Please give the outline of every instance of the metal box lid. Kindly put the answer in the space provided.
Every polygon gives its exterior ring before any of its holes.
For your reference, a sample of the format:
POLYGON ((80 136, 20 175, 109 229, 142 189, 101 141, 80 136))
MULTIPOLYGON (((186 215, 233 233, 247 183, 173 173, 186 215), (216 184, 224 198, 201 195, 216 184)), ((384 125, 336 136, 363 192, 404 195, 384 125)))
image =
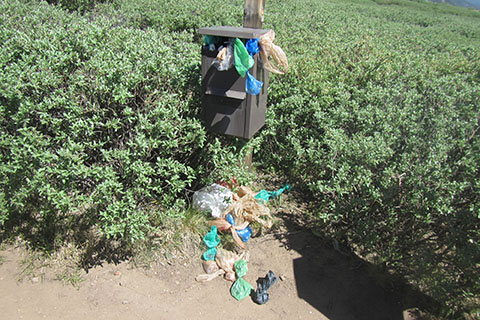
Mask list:
POLYGON ((266 33, 271 30, 267 29, 257 29, 240 27, 226 26, 219 26, 215 27, 205 27, 198 30, 199 33, 205 35, 217 36, 229 38, 238 38, 249 39, 258 38, 266 33))

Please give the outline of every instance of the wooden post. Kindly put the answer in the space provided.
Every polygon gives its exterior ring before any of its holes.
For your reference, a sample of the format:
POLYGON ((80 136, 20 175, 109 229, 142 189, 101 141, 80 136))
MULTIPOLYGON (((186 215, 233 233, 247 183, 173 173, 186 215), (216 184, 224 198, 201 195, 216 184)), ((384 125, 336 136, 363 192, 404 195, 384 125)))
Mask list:
MULTIPOLYGON (((264 17, 264 6, 265 0, 245 0, 244 11, 244 16, 243 27, 248 28, 261 29, 263 25, 264 17)), ((249 170, 251 169, 253 158, 253 150, 250 148, 248 151, 248 153, 244 159, 245 164, 248 166, 249 170)))
POLYGON ((244 11, 244 18, 243 27, 250 28, 261 29, 263 25, 264 15, 264 6, 265 0, 245 0, 244 11))

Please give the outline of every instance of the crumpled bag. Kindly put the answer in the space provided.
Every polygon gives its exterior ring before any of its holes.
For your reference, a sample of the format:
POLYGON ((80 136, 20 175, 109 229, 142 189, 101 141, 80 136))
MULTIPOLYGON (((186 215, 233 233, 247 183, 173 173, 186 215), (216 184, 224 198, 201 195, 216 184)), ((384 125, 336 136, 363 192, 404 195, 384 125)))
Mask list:
POLYGON ((246 92, 252 95, 256 95, 260 94, 261 90, 261 89, 263 86, 263 82, 256 79, 247 71, 246 76, 247 74, 246 85, 246 92))
POLYGON ((241 259, 237 261, 234 264, 236 276, 237 274, 237 279, 232 286, 230 291, 233 297, 239 301, 250 295, 254 288, 247 281, 242 278, 248 271, 247 263, 245 260, 241 259))
MULTIPOLYGON (((250 238, 252 233, 252 228, 251 230, 250 226, 245 227, 247 228, 241 229, 236 229, 234 228, 237 234, 243 242, 247 242, 250 238)), ((227 222, 231 224, 233 226, 235 226, 235 223, 232 215, 231 214, 227 214, 225 218, 227 222)))
POLYGON ((238 190, 234 198, 236 199, 222 214, 220 218, 208 222, 210 226, 216 226, 220 232, 230 231, 237 245, 241 248, 245 249, 245 245, 241 239, 247 236, 246 241, 251 235, 251 229, 243 232, 250 233, 248 234, 242 235, 242 230, 246 229, 251 222, 257 222, 267 229, 271 228, 273 224, 273 218, 268 207, 258 201, 255 197, 255 193, 250 188, 242 186, 238 190), (232 215, 233 221, 227 221, 228 214, 232 215), (236 222, 234 224, 229 222, 236 222))
POLYGON ((247 51, 252 57, 256 54, 260 52, 260 48, 258 43, 259 41, 258 37, 253 39, 249 39, 247 42, 245 46, 247 50, 247 51))
POLYGON ((193 196, 193 201, 192 206, 197 209, 204 211, 209 211, 213 217, 218 218, 222 216, 222 212, 232 203, 232 199, 233 193, 228 189, 217 184, 212 184, 212 185, 195 192, 193 196))
POLYGON ((277 197, 285 191, 290 190, 291 188, 291 186, 287 184, 285 186, 275 191, 272 191, 262 190, 258 193, 255 196, 256 199, 262 200, 266 203, 270 199, 276 198, 277 197))
POLYGON ((203 259, 207 261, 214 260, 215 260, 216 254, 217 254, 217 250, 216 246, 220 243, 220 239, 217 232, 217 227, 215 226, 211 226, 211 228, 209 232, 204 236, 203 240, 206 245, 209 249, 206 250, 203 254, 203 259))
POLYGON ((229 281, 235 281, 236 277, 234 267, 235 262, 241 259, 248 261, 249 259, 249 251, 244 251, 239 254, 226 250, 222 248, 218 248, 217 255, 216 253, 215 262, 217 267, 216 269, 211 260, 207 263, 204 262, 203 265, 206 274, 202 274, 197 276, 195 280, 199 282, 203 282, 210 281, 221 275, 224 275, 225 279, 229 281))
POLYGON ((241 277, 245 276, 248 271, 248 266, 247 261, 246 261, 243 259, 238 259, 234 264, 235 272, 237 276, 237 277, 241 277))
POLYGON ((246 72, 251 68, 252 68, 254 64, 254 60, 249 54, 245 46, 241 40, 237 38, 235 38, 234 47, 234 64, 237 71, 240 75, 241 77, 245 77, 246 72))
POLYGON ((231 213, 238 226, 244 222, 257 222, 268 229, 272 227, 273 223, 273 218, 268 207, 258 202, 255 198, 255 194, 249 187, 241 186, 237 192, 238 200, 234 201, 224 212, 222 216, 224 216, 228 213, 231 213))
POLYGON ((260 49, 260 56, 264 64, 264 68, 274 73, 281 74, 285 74, 288 70, 288 60, 286 55, 282 49, 278 46, 272 43, 275 38, 275 34, 273 30, 271 30, 260 37, 259 41, 260 49), (269 57, 272 57, 278 67, 275 66, 270 62, 269 57), (278 68, 279 66, 283 71, 278 68))
POLYGON ((215 226, 211 226, 211 228, 209 232, 204 236, 203 240, 205 244, 206 244, 208 248, 214 248, 220 243, 220 239, 217 233, 217 227, 215 226))
POLYGON ((251 284, 242 278, 238 278, 232 286, 230 291, 232 296, 237 300, 239 301, 250 295, 252 290, 254 290, 254 289, 251 284))
POLYGON ((231 215, 227 214, 224 218, 218 218, 212 221, 207 222, 211 226, 216 226, 220 232, 231 232, 233 238, 237 244, 237 245, 243 249, 245 249, 245 246, 243 242, 244 242, 240 236, 239 231, 245 230, 248 226, 249 222, 247 221, 244 222, 240 225, 236 225, 230 221, 226 220, 229 215, 233 221, 233 217, 231 215))
POLYGON ((202 256, 205 261, 214 261, 217 253, 217 248, 209 248, 204 252, 202 256))
POLYGON ((216 58, 212 63, 213 66, 219 71, 226 71, 230 69, 231 69, 234 64, 234 49, 232 44, 228 44, 225 48, 225 46, 221 46, 219 47, 219 51, 216 58))
POLYGON ((271 271, 270 270, 264 278, 260 277, 257 280, 257 290, 253 292, 252 293, 252 300, 256 303, 262 305, 260 304, 265 304, 269 299, 269 295, 267 291, 271 286, 277 282, 278 278, 273 275, 275 274, 271 271))

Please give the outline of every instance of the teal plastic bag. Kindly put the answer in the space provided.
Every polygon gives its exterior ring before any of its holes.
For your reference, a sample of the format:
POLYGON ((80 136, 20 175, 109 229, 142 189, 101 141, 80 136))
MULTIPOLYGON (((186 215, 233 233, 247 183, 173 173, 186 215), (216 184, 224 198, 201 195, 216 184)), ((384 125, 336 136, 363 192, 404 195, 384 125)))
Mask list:
POLYGON ((246 297, 250 296, 252 290, 254 290, 254 289, 251 284, 242 278, 238 278, 232 286, 230 291, 232 296, 237 300, 239 301, 245 298, 246 297))
POLYGON ((234 44, 234 61, 235 67, 240 76, 245 77, 246 73, 249 69, 253 67, 254 63, 254 59, 250 56, 244 44, 243 43, 240 39, 236 38, 234 44))
POLYGON ((259 200, 263 200, 264 202, 268 202, 269 199, 272 199, 277 197, 285 191, 290 190, 291 188, 291 186, 287 184, 285 186, 281 188, 276 191, 270 191, 262 190, 258 193, 255 196, 255 198, 259 200))
POLYGON ((221 38, 216 36, 206 35, 204 37, 204 43, 205 45, 216 44, 220 42, 221 42, 221 38))
POLYGON ((214 248, 220 243, 220 239, 217 233, 217 227, 215 226, 211 226, 211 230, 204 236, 203 240, 205 244, 206 244, 208 248, 214 248))
POLYGON ((211 261, 215 260, 216 255, 217 251, 217 248, 210 248, 204 252, 203 255, 203 259, 206 261, 211 261))

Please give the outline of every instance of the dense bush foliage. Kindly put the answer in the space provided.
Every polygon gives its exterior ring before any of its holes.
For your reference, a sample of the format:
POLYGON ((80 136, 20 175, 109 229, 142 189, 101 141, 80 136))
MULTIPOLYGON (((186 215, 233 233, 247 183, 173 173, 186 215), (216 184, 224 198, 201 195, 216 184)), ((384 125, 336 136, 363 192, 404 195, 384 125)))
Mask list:
POLYGON ((1 135, 0 140, 0 221, 6 231, 38 233, 45 242, 62 240, 74 224, 96 227, 106 236, 134 241, 145 236, 168 216, 180 215, 186 204, 188 190, 223 176, 243 174, 237 164, 247 148, 254 147, 258 164, 286 176, 313 199, 314 216, 323 232, 356 248, 361 254, 375 253, 387 267, 402 274, 434 298, 448 304, 451 310, 473 310, 478 303, 480 250, 479 209, 480 179, 480 12, 417 1, 397 0, 266 1, 265 27, 276 30, 276 41, 287 53, 291 67, 287 76, 271 78, 266 128, 245 148, 239 140, 222 138, 206 133, 198 119, 200 64, 198 26, 241 25, 244 0, 176 0, 56 1, 57 7, 41 2, 10 0, 0 6, 0 66, 1 135), (69 13, 61 8, 79 11, 69 13))
POLYGON ((319 3, 315 1, 270 4, 268 12, 273 12, 268 19, 277 32, 277 37, 289 56, 292 67, 290 74, 271 85, 268 127, 263 133, 266 164, 287 174, 309 190, 315 200, 315 215, 323 230, 339 240, 343 239, 364 254, 376 253, 387 266, 403 273, 437 299, 459 306, 459 297, 479 294, 480 231, 479 227, 480 211, 480 136, 480 13, 453 8, 442 13, 443 6, 396 0, 387 7, 366 1, 319 3), (280 11, 296 12, 285 17, 280 11))
POLYGON ((80 222, 87 226, 98 226, 104 236, 133 241, 142 238, 166 216, 181 215, 184 210, 187 190, 196 188, 195 184, 232 174, 242 156, 241 145, 233 141, 227 145, 224 140, 207 134, 197 117, 199 106, 199 49, 188 33, 170 33, 117 26, 115 20, 98 17, 94 22, 40 2, 27 4, 10 0, 0 8, 1 30, 0 73, 1 131, 0 147, 1 221, 10 230, 20 230, 35 236, 47 244, 64 239, 66 231, 80 222), (152 206, 158 207, 153 213, 152 206))
POLYGON ((48 3, 61 6, 63 8, 70 11, 76 11, 82 13, 83 13, 94 8, 96 4, 109 1, 110 0, 46 0, 48 3))

